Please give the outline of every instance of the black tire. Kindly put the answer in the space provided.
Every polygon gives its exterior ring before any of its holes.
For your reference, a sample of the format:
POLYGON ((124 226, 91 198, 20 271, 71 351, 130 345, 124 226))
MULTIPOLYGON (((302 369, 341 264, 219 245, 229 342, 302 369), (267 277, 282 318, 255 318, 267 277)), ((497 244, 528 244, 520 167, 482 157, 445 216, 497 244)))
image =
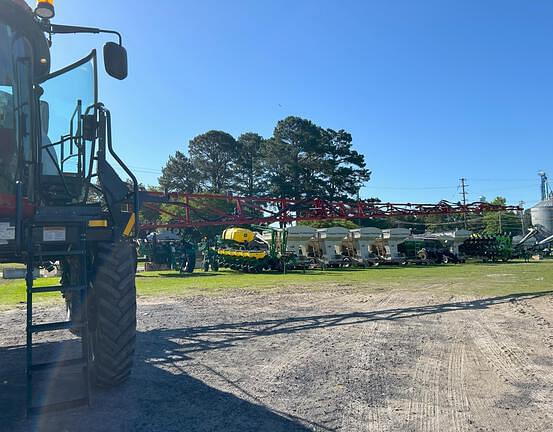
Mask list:
POLYGON ((220 271, 219 270, 219 264, 217 260, 214 260, 211 265, 212 270, 216 272, 220 271))
POLYGON ((181 269, 181 273, 193 273, 195 268, 196 260, 196 256, 193 254, 188 254, 190 255, 186 255, 186 261, 184 261, 181 269))
POLYGON ((92 283, 91 337, 92 347, 92 366, 93 378, 96 385, 103 387, 118 385, 127 379, 131 373, 135 349, 136 331, 136 302, 135 271, 135 259, 132 245, 123 242, 112 244, 100 244, 94 264, 94 275, 92 283))

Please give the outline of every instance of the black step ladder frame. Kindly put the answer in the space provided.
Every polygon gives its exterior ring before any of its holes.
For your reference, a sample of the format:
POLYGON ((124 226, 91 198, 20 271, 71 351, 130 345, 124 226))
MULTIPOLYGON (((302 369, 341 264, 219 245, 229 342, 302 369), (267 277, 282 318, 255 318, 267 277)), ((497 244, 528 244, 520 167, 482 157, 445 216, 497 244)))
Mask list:
POLYGON ((86 232, 87 224, 83 222, 64 223, 63 226, 78 226, 80 234, 78 250, 43 250, 42 246, 46 243, 33 241, 33 230, 51 226, 52 224, 40 224, 35 222, 29 225, 27 230, 26 275, 27 315, 26 338, 26 374, 27 384, 26 389, 27 415, 29 416, 65 410, 82 406, 90 406, 90 362, 91 358, 89 329, 88 324, 88 313, 89 277, 86 232), (33 374, 51 369, 82 366, 83 396, 79 398, 37 406, 33 405, 33 374), (81 338, 81 357, 42 363, 33 363, 33 333, 62 330, 79 329, 81 338), (44 287, 35 288, 33 271, 37 264, 44 262, 43 258, 48 256, 57 258, 72 257, 79 257, 81 271, 76 285, 44 287), (72 318, 68 321, 38 324, 33 324, 33 294, 38 294, 64 290, 71 290, 71 304, 72 318), (74 321, 76 317, 80 317, 78 321, 74 321))

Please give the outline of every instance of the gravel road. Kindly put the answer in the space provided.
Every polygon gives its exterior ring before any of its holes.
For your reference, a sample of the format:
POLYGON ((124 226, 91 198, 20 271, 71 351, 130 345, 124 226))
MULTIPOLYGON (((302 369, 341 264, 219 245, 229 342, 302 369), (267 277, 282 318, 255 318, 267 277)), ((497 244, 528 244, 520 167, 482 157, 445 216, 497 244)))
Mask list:
MULTIPOLYGON (((0 312, 0 431, 295 431, 552 431, 553 403, 553 296, 549 293, 489 298, 463 298, 440 295, 438 286, 425 291, 373 290, 339 286, 316 291, 298 290, 276 293, 233 292, 221 296, 177 298, 139 302, 139 328, 136 366, 131 380, 120 389, 93 392, 92 407, 24 421, 24 309, 0 312)), ((64 342, 42 343, 36 349, 40 355, 65 355, 77 346, 65 333, 64 342)), ((62 391, 50 382, 45 387, 50 394, 66 394, 73 390, 69 376, 62 391)), ((61 314, 61 309, 49 308, 38 311, 40 318, 52 319, 61 314)))

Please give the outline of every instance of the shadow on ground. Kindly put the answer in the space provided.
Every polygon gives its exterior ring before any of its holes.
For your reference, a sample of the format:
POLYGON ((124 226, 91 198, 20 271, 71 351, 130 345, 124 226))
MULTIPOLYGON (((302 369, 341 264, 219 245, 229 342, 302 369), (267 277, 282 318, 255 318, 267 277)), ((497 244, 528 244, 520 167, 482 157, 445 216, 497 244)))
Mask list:
POLYGON ((229 348, 236 344, 258 337, 264 337, 279 334, 291 334, 316 329, 346 326, 361 325, 375 321, 392 321, 401 320, 428 315, 448 313, 459 311, 482 310, 501 304, 521 300, 527 300, 553 294, 553 290, 537 292, 505 295, 469 301, 453 302, 431 305, 386 309, 373 311, 291 317, 280 319, 272 319, 226 323, 204 326, 156 330, 156 338, 166 341, 178 340, 178 343, 173 342, 171 348, 173 358, 178 358, 179 353, 184 356, 188 353, 225 348, 229 348))
MULTIPOLYGON (((234 395, 216 389, 178 370, 172 373, 157 366, 154 362, 163 359, 171 361, 163 344, 172 345, 168 340, 156 345, 160 349, 153 358, 143 355, 148 341, 157 335, 138 334, 138 352, 132 378, 123 386, 110 390, 94 389, 91 407, 38 416, 25 420, 25 347, 0 348, 0 431, 35 431, 39 432, 84 431, 90 432, 133 431, 258 431, 307 431, 311 429, 300 424, 299 419, 273 411, 259 404, 249 402, 234 395)), ((49 397, 56 400, 56 395, 77 395, 81 389, 81 383, 76 373, 72 373, 62 388, 48 384, 39 388, 49 397)), ((66 341, 62 343, 42 344, 35 351, 56 351, 53 346, 66 351, 76 348, 78 342, 66 341)), ((53 377, 52 382, 59 382, 53 377)))
MULTIPOLYGON (((191 359, 188 354, 200 351, 228 348, 255 338, 281 334, 291 334, 316 329, 355 325, 359 326, 373 321, 392 320, 404 320, 425 315, 484 309, 508 302, 551 295, 553 290, 533 293, 509 295, 463 302, 454 302, 416 307, 394 308, 375 311, 293 317, 171 329, 161 329, 138 333, 136 363, 131 380, 123 386, 112 390, 97 390, 93 391, 92 406, 62 413, 40 416, 25 421, 25 349, 21 346, 0 348, 0 431, 7 431, 142 431, 289 431, 328 430, 324 425, 271 409, 236 384, 227 379, 227 384, 248 400, 212 387, 188 375, 177 364, 191 359)), ((59 343, 39 344, 36 349, 37 356, 61 357, 78 348, 78 342, 73 340, 59 343)), ((50 396, 67 395, 78 390, 76 380, 67 378, 64 389, 58 389, 46 381, 45 394, 50 396)))

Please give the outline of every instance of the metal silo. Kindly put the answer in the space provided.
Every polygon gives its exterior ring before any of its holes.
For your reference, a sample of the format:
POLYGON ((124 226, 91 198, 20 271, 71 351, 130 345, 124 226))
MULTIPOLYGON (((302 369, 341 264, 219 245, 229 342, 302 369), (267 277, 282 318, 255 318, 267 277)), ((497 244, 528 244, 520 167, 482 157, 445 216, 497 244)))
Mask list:
POLYGON ((532 208, 531 207, 531 212, 532 226, 540 225, 547 229, 549 232, 553 233, 553 199, 547 199, 542 201, 532 208))

